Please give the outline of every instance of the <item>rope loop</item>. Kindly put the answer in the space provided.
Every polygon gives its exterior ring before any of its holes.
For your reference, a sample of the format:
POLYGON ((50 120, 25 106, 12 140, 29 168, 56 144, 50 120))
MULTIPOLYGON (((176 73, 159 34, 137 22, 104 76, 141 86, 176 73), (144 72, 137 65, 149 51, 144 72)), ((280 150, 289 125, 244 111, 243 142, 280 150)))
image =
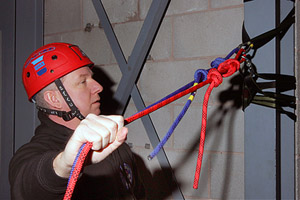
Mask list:
POLYGON ((212 83, 214 83, 214 87, 217 87, 222 83, 223 79, 223 78, 221 74, 217 69, 213 68, 209 70, 207 77, 212 80, 212 83))
POLYGON ((203 69, 199 69, 195 71, 194 77, 195 83, 199 83, 205 81, 207 78, 208 71, 203 69))
POLYGON ((228 77, 235 73, 238 69, 239 71, 240 66, 240 62, 234 59, 229 59, 225 61, 220 64, 217 69, 221 73, 223 77, 228 77))
POLYGON ((217 69, 219 65, 225 61, 226 61, 226 59, 221 57, 219 57, 217 58, 211 62, 211 66, 212 68, 216 68, 217 69))

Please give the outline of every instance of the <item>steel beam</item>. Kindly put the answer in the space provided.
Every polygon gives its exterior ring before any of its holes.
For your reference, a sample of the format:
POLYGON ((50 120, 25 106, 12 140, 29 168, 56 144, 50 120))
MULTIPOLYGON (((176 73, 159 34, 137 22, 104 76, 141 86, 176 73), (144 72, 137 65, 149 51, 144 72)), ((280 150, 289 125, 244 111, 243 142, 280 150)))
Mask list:
MULTIPOLYGON (((280 191, 280 195, 277 199, 296 199, 295 192, 295 154, 295 125, 294 121, 289 118, 285 115, 278 113, 279 125, 277 126, 279 138, 278 139, 280 147, 278 153, 280 157, 279 161, 280 167, 277 172, 280 173, 280 182, 276 185, 279 185, 280 191)), ((295 56, 294 49, 295 44, 294 39, 294 25, 288 31, 283 38, 277 37, 277 46, 279 50, 277 56, 280 58, 277 65, 278 67, 277 73, 281 74, 285 74, 295 76, 294 72, 295 66, 294 60, 295 56)), ((294 7, 294 3, 292 1, 280 0, 276 0, 279 2, 278 9, 278 23, 280 23, 290 11, 294 7)), ((294 96, 294 91, 289 91, 284 93, 288 95, 294 96)), ((284 108, 288 111, 293 113, 296 111, 292 108, 284 108)))
POLYGON ((36 124, 36 112, 33 104, 29 103, 22 84, 22 80, 21 76, 22 72, 22 67, 28 55, 43 44, 43 18, 44 2, 39 0, 27 0, 19 1, 14 0, 10 1, 2 1, 0 9, 0 31, 2 36, 1 55, 2 59, 1 66, 2 77, 1 78, 1 125, 0 154, 1 158, 0 185, 0 199, 10 199, 10 188, 8 180, 8 174, 9 162, 15 151, 32 137, 36 124))
POLYGON ((132 52, 129 58, 127 67, 126 72, 130 72, 122 77, 116 93, 115 95, 115 99, 121 102, 120 108, 118 109, 124 110, 128 101, 129 101, 130 94, 134 85, 137 81, 137 78, 142 69, 143 66, 149 53, 158 31, 164 16, 169 4, 170 0, 153 0, 138 37, 132 52))
POLYGON ((35 50, 43 45, 44 37, 43 33, 44 21, 44 2, 39 0, 24 0, 22 1, 16 1, 16 48, 15 53, 16 58, 15 79, 15 101, 14 99, 15 107, 15 150, 16 150, 25 143, 29 142, 34 133, 36 126, 40 123, 37 117, 37 111, 34 104, 28 101, 28 98, 23 86, 22 79, 22 75, 23 65, 30 54, 35 50))
MULTIPOLYGON (((144 65, 149 52, 151 48, 166 11, 171 0, 153 0, 138 37, 132 52, 127 63, 123 53, 104 8, 101 0, 93 0, 93 3, 111 47, 123 75, 120 82, 117 90, 115 94, 114 99, 118 101, 119 105, 117 113, 123 114, 126 108, 128 102, 131 95, 136 106, 137 110, 144 110, 145 105, 135 83, 136 83, 144 65)), ((152 146, 156 146, 160 140, 149 116, 143 116, 142 121, 152 146)), ((170 164, 163 148, 157 156, 159 162, 163 170, 171 168, 170 164)), ((175 184, 175 189, 172 194, 175 199, 184 199, 183 195, 177 183, 175 175, 172 173, 172 180, 170 180, 170 186, 175 184)))
POLYGON ((0 173, 0 199, 10 199, 10 188, 9 184, 8 177, 9 162, 14 152, 14 106, 12 102, 14 102, 14 73, 15 59, 14 55, 15 47, 15 43, 14 39, 15 35, 15 0, 10 1, 2 1, 0 8, 0 16, 1 24, 0 22, 1 42, 1 65, 0 63, 1 71, 1 77, 0 81, 2 81, 1 86, 1 110, 0 108, 1 115, 0 148, 0 158, 1 162, 0 173))

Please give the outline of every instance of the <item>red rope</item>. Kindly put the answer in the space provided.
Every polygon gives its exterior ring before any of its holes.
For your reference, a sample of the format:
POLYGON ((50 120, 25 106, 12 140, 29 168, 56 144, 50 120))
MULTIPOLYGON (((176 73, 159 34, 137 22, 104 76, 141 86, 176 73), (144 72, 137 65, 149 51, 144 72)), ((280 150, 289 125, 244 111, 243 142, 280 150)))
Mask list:
MULTIPOLYGON (((212 80, 205 80, 207 81, 202 82, 197 85, 187 89, 163 101, 151 107, 132 116, 125 119, 125 124, 128 124, 152 112, 184 96, 193 92, 207 84, 212 80)), ((72 196, 76 183, 82 168, 85 159, 88 153, 92 146, 92 143, 88 142, 87 142, 79 156, 73 172, 68 184, 66 192, 63 200, 70 200, 72 196)))
POLYGON ((63 200, 70 200, 72 196, 75 186, 81 171, 83 164, 88 153, 92 147, 93 144, 91 142, 87 142, 81 152, 79 156, 76 164, 74 168, 74 170, 68 184, 67 189, 64 196, 63 200))
MULTIPOLYGON (((222 76, 227 77, 233 74, 237 70, 239 69, 240 62, 233 59, 229 59, 219 65, 218 70, 214 68, 209 71, 208 78, 206 81, 202 82, 167 99, 151 107, 132 116, 125 119, 125 124, 128 124, 170 103, 186 95, 196 91, 198 89, 209 83, 211 83, 205 95, 203 106, 202 126, 201 129, 200 145, 196 170, 194 185, 195 190, 198 186, 198 182, 200 174, 205 140, 205 135, 207 116, 207 106, 210 94, 213 88, 218 86, 222 81, 222 76)), ((79 156, 73 172, 68 184, 66 192, 63 200, 70 200, 72 196, 76 183, 82 168, 84 162, 86 157, 92 146, 93 143, 87 142, 79 156)))
POLYGON ((205 94, 203 103, 202 116, 202 123, 201 128, 200 139, 198 155, 194 181, 193 188, 196 189, 198 188, 199 179, 201 170, 202 161, 204 149, 206 131, 207 117, 207 108, 209 99, 211 92, 214 87, 218 87, 222 82, 223 78, 221 77, 227 77, 231 75, 236 71, 238 70, 240 65, 239 61, 232 59, 230 59, 225 61, 219 65, 218 69, 214 68, 210 70, 208 74, 208 78, 211 82, 205 94))
POLYGON ((130 123, 152 112, 174 101, 182 97, 195 91, 209 83, 210 83, 211 80, 207 80, 200 83, 199 84, 185 90, 163 101, 151 107, 133 115, 132 116, 125 119, 125 125, 130 123))

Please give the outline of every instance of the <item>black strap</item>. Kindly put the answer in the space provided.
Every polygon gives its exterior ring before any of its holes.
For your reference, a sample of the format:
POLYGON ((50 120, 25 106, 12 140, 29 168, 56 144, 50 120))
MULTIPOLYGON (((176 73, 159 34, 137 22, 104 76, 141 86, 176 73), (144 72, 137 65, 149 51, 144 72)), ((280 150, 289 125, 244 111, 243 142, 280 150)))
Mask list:
POLYGON ((253 47, 251 47, 255 50, 259 48, 264 45, 270 41, 275 37, 279 35, 280 39, 283 37, 290 27, 295 21, 295 6, 286 17, 280 24, 279 26, 273 29, 255 37, 251 39, 250 38, 248 34, 244 25, 243 23, 242 34, 243 45, 253 44, 253 47))
POLYGON ((67 104, 71 110, 72 111, 67 112, 65 111, 61 111, 45 108, 38 106, 36 106, 38 110, 39 110, 42 112, 53 115, 56 115, 63 118, 65 121, 69 121, 76 117, 81 120, 83 120, 85 117, 81 114, 79 110, 75 105, 64 87, 60 79, 56 79, 55 82, 56 85, 58 89, 62 95, 67 104))
POLYGON ((80 112, 78 108, 76 107, 71 98, 64 87, 60 79, 56 79, 55 82, 56 85, 61 94, 71 110, 71 112, 70 110, 66 116, 65 114, 66 121, 68 121, 76 117, 81 120, 83 120, 85 118, 80 112))
POLYGON ((244 77, 243 90, 243 111, 247 107, 252 103, 268 107, 274 108, 281 112, 281 113, 285 114, 295 121, 296 119, 295 114, 284 110, 283 107, 295 108, 296 97, 292 96, 279 93, 279 92, 283 92, 296 89, 296 78, 293 76, 277 74, 269 74, 265 73, 261 74, 257 73, 254 64, 251 63, 252 66, 248 65, 249 68, 243 72, 244 77), (257 82, 258 78, 269 80, 273 80, 268 82, 257 82), (264 89, 269 89, 271 88, 276 88, 277 92, 264 91, 264 89))
POLYGON ((40 111, 44 113, 52 115, 56 115, 63 118, 65 121, 69 121, 75 117, 75 115, 71 113, 71 111, 68 112, 64 111, 60 111, 52 109, 44 108, 36 105, 36 108, 40 111))
POLYGON ((243 70, 240 70, 242 75, 244 76, 243 91, 243 110, 252 103, 277 109, 282 113, 287 114, 291 119, 296 120, 296 115, 291 112, 286 111, 281 107, 288 107, 295 108, 296 97, 279 93, 284 91, 294 90, 296 87, 296 80, 294 76, 285 75, 277 74, 266 74, 268 73, 261 74, 257 73, 255 65, 251 61, 255 54, 257 49, 268 43, 270 41, 277 36, 281 39, 286 33, 295 21, 295 6, 280 24, 280 25, 273 29, 269 31, 250 39, 250 38, 243 23, 242 36, 243 44, 240 45, 253 49, 254 51, 252 56, 248 55, 245 57, 246 61, 246 64, 243 70), (276 92, 264 91, 262 90, 266 89, 270 89, 271 88, 276 88, 276 92), (268 80, 268 82, 257 82, 258 78, 268 80))

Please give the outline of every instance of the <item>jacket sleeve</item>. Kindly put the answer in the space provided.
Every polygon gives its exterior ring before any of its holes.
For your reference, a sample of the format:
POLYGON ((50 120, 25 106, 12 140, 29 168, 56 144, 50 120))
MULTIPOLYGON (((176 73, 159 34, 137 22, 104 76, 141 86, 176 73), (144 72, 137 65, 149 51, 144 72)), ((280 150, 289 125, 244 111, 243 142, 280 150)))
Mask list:
POLYGON ((35 151, 36 148, 31 146, 30 148, 26 146, 20 149, 19 149, 10 162, 9 177, 11 188, 11 195, 12 199, 23 200, 29 200, 42 199, 47 200, 62 199, 67 185, 68 179, 62 178, 57 176, 53 168, 53 159, 57 156, 59 152, 55 151, 35 151))

